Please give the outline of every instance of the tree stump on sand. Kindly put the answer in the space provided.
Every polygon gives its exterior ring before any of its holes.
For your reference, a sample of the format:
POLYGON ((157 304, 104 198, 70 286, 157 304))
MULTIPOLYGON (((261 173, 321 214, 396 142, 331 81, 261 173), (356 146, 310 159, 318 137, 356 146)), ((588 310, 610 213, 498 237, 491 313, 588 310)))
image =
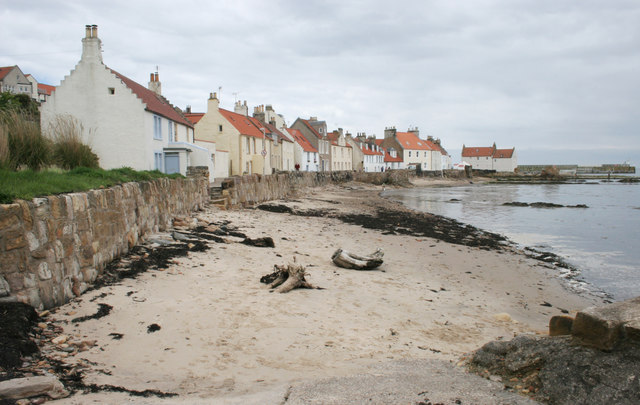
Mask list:
POLYGON ((275 289, 276 292, 282 293, 286 293, 296 288, 304 288, 311 289, 316 288, 305 280, 306 271, 305 267, 294 262, 287 265, 286 266, 274 265, 274 272, 261 278, 260 281, 269 285, 269 289, 275 289))
POLYGON ((368 256, 361 256, 350 253, 340 248, 341 249, 336 250, 332 256, 332 260, 337 266, 349 269, 362 270, 370 270, 379 267, 383 262, 382 258, 384 254, 383 250, 379 248, 374 252, 368 256))

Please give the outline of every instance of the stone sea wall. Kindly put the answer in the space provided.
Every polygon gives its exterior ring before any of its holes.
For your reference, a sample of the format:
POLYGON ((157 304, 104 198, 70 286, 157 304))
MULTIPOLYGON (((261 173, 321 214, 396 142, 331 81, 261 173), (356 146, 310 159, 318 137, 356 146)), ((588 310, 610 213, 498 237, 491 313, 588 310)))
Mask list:
POLYGON ((350 181, 356 181, 381 185, 386 184, 407 184, 412 172, 404 170, 397 170, 377 173, 343 171, 331 172, 288 172, 265 176, 255 174, 253 175, 238 176, 226 179, 222 184, 222 195, 227 201, 226 206, 231 207, 248 206, 266 201, 294 196, 310 187, 316 187, 331 184, 338 184, 350 181))
POLYGON ((169 227, 173 216, 187 214, 191 211, 201 209, 208 203, 208 179, 204 176, 184 179, 159 179, 147 182, 129 183, 106 189, 45 197, 0 206, 0 301, 19 301, 27 303, 38 309, 50 308, 63 304, 84 291, 94 281, 106 264, 132 247, 146 234, 164 230, 169 227))

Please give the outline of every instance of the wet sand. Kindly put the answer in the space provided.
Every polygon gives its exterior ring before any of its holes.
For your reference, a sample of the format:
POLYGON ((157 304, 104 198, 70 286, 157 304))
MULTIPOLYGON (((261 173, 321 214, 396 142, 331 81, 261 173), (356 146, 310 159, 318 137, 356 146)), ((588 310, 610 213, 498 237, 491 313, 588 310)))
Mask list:
POLYGON ((477 240, 493 238, 479 233, 464 244, 446 242, 446 237, 428 236, 411 228, 411 222, 428 226, 427 214, 418 215, 378 196, 381 187, 352 183, 308 190, 296 199, 270 202, 266 205, 291 207, 292 212, 274 212, 256 208, 224 211, 213 208, 192 215, 211 229, 232 229, 251 238, 272 237, 275 248, 241 245, 241 237, 225 236, 226 243, 208 241, 210 248, 172 259, 165 269, 152 270, 87 293, 51 314, 47 320, 70 339, 64 344, 95 340, 85 351, 64 352, 62 347, 49 342, 43 349, 83 375, 83 385, 124 387, 136 391, 152 390, 178 395, 167 399, 132 397, 125 393, 102 391, 86 394, 79 392, 54 404, 120 403, 133 401, 137 403, 231 403, 313 378, 346 376, 389 361, 403 359, 439 359, 457 363, 462 356, 489 341, 525 333, 546 333, 549 317, 567 312, 571 313, 596 303, 598 298, 574 295, 563 287, 548 264, 529 258, 504 243, 491 246, 477 240), (322 290, 299 289, 286 294, 274 293, 258 281, 274 267, 294 260, 307 267, 307 280, 322 290), (357 271, 338 268, 330 260, 337 247, 362 255, 380 247, 385 250, 385 263, 375 271, 357 271), (395 228, 368 226, 348 218, 368 216, 370 221, 382 221, 386 211, 405 221, 395 228), (106 316, 81 322, 71 320, 97 313, 101 303, 112 307, 106 316))

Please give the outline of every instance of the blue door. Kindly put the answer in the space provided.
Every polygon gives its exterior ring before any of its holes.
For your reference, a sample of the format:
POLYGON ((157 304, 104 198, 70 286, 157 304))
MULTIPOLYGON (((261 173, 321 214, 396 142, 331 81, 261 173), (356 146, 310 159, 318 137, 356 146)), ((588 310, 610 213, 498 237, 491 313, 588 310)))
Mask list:
POLYGON ((178 173, 180 172, 180 167, 179 154, 177 153, 165 153, 165 173, 169 174, 178 173))

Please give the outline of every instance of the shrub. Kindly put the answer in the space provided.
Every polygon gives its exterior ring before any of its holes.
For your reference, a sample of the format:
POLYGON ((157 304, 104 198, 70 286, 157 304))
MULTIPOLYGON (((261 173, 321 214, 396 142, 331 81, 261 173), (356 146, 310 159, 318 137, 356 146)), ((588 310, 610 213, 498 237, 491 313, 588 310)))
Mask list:
POLYGON ((50 125, 48 129, 48 137, 53 140, 52 153, 52 162, 64 169, 69 170, 78 167, 86 167, 95 168, 99 167, 99 157, 92 151, 90 147, 82 142, 82 134, 84 131, 82 124, 76 119, 70 116, 58 116, 50 125))
POLYGON ((0 123, 0 169, 5 169, 9 167, 9 159, 8 138, 8 134, 5 126, 0 123))
POLYGON ((42 136, 37 118, 31 114, 14 110, 9 110, 0 112, 0 126, 2 126, 6 138, 8 154, 8 167, 14 170, 24 166, 37 171, 48 164, 49 158, 49 140, 42 136))

